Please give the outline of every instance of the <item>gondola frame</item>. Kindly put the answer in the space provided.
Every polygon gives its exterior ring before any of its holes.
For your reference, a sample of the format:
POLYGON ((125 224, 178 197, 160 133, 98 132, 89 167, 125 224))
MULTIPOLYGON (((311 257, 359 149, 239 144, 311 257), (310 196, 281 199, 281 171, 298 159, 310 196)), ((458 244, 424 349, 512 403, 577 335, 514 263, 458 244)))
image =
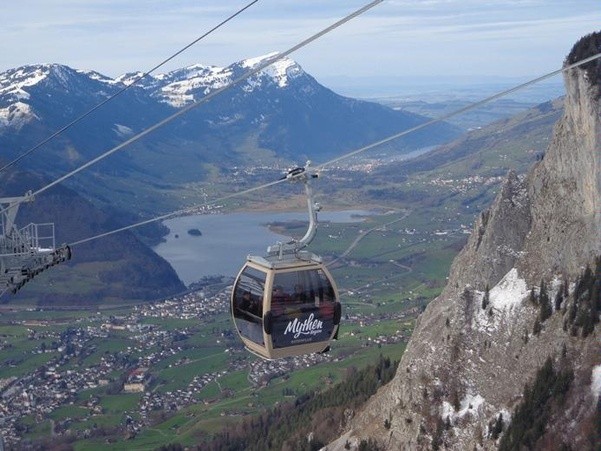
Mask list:
POLYGON ((238 335, 248 350, 264 359, 271 360, 294 356, 323 352, 329 348, 331 342, 337 335, 341 314, 341 310, 336 283, 324 264, 317 256, 306 260, 295 257, 284 259, 249 256, 245 264, 237 275, 231 294, 231 313, 238 335), (318 275, 322 273, 328 285, 330 299, 321 293, 311 301, 305 303, 307 309, 296 314, 297 318, 293 319, 291 314, 276 313, 273 294, 274 284, 277 275, 308 272, 316 270, 318 275), (251 315, 239 309, 241 276, 246 275, 249 268, 265 275, 261 301, 262 310, 260 316, 253 315, 252 322, 260 321, 260 335, 255 324, 253 334, 255 341, 250 337, 251 333, 244 328, 248 326, 242 318, 242 313, 251 315), (277 319, 280 333, 284 322, 288 321, 284 327, 286 331, 293 329, 302 333, 320 335, 320 339, 301 338, 293 344, 275 344, 275 339, 281 340, 281 334, 273 329, 277 319), (325 331, 317 330, 320 325, 325 331), (327 327, 331 327, 331 332, 327 332, 327 327), (263 343, 258 343, 260 337, 263 343))

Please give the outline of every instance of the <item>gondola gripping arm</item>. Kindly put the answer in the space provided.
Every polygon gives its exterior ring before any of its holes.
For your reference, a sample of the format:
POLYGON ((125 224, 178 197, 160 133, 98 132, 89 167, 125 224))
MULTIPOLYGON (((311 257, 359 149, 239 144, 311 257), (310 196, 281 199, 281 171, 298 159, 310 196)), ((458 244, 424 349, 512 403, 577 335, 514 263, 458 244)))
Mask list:
POLYGON ((315 236, 317 227, 317 212, 322 209, 319 203, 314 202, 312 187, 310 183, 312 179, 318 178, 318 173, 314 171, 310 168, 311 162, 307 161, 305 167, 299 167, 289 170, 284 178, 292 182, 299 182, 304 183, 307 200, 307 204, 309 215, 309 225, 307 231, 303 237, 298 240, 292 240, 286 243, 279 242, 273 246, 269 246, 267 251, 269 255, 279 255, 281 259, 284 254, 296 253, 304 248, 312 241, 315 236))

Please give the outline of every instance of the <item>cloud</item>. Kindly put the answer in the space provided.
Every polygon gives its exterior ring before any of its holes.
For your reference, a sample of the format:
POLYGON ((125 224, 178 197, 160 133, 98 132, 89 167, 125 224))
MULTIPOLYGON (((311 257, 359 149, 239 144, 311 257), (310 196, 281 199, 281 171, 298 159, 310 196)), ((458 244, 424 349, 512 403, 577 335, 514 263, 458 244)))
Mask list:
MULTIPOLYGON (((539 74, 542 68, 557 68, 577 38, 599 27, 598 0, 561 1, 556 0, 391 0, 383 3, 293 55, 307 70, 318 76, 369 74, 428 73, 442 67, 451 73, 529 73, 539 74), (478 60, 492 60, 486 69, 478 60)), ((26 5, 22 2, 5 2, 0 27, 0 42, 3 57, 0 70, 37 62, 57 62, 83 69, 92 69, 113 76, 132 71, 149 69, 251 1, 144 0, 64 0, 60 2, 29 0, 26 5)), ((226 65, 238 60, 275 51, 283 51, 368 2, 361 0, 262 0, 247 11, 188 51, 166 69, 172 69, 195 63, 226 65)))

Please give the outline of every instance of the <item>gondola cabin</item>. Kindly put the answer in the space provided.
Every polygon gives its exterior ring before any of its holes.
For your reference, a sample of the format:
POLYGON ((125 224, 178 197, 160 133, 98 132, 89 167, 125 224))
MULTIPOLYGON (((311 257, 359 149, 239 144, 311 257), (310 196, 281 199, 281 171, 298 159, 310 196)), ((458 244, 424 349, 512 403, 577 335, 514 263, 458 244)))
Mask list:
POLYGON ((313 256, 306 261, 293 256, 284 259, 278 258, 249 256, 246 263, 239 273, 233 288, 231 302, 231 310, 236 328, 247 349, 265 359, 276 359, 291 356, 322 352, 327 349, 331 340, 336 337, 341 315, 341 308, 335 283, 328 271, 319 258, 313 256))

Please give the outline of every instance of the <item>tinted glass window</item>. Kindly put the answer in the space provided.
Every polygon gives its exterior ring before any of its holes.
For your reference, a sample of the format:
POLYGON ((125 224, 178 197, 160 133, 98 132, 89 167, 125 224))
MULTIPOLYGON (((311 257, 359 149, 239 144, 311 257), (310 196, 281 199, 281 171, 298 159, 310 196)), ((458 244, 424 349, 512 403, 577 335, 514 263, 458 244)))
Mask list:
POLYGON ((271 308, 274 320, 272 336, 274 348, 278 348, 314 342, 329 340, 334 326, 334 308, 335 294, 331 283, 322 270, 316 269, 309 269, 275 274, 273 285, 271 308))
POLYGON ((264 345, 263 334, 262 320, 263 312, 263 297, 266 274, 253 268, 247 267, 241 274, 234 288, 232 307, 236 325, 241 335, 259 344, 264 345))

